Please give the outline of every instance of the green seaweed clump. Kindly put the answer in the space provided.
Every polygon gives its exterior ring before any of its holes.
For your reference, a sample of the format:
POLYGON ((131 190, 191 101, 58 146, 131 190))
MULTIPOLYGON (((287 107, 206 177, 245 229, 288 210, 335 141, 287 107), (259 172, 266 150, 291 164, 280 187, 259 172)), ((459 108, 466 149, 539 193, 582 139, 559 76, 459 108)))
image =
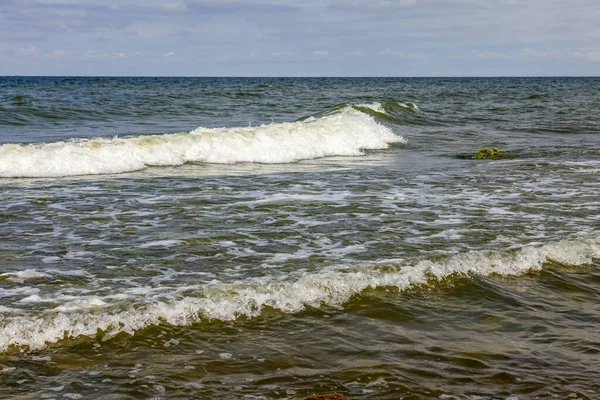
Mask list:
POLYGON ((472 155, 473 160, 474 159, 478 159, 491 158, 499 155, 503 152, 502 151, 496 148, 482 148, 472 155))

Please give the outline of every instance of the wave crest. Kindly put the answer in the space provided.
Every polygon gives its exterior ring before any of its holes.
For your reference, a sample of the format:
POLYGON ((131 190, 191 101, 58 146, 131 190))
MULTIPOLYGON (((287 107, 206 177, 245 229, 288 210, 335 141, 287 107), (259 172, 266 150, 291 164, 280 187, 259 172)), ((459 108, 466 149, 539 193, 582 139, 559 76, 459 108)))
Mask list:
POLYGON ((209 319, 228 321, 243 317, 251 318, 260 316, 265 308, 269 307, 285 313, 297 313, 308 307, 334 306, 343 304, 351 298, 369 288, 392 287, 404 290, 417 285, 424 285, 456 275, 471 276, 488 276, 494 274, 509 276, 519 275, 542 268, 544 263, 552 261, 568 266, 579 266, 589 264, 600 257, 600 235, 585 238, 560 241, 541 246, 530 246, 504 251, 472 251, 447 258, 441 261, 422 260, 410 265, 372 266, 352 271, 335 269, 314 273, 306 273, 295 281, 282 281, 266 278, 256 279, 243 285, 221 284, 215 283, 206 288, 196 297, 185 297, 175 300, 134 306, 120 311, 104 307, 96 312, 83 311, 59 312, 54 315, 0 317, 0 351, 5 351, 12 346, 26 346, 32 349, 39 349, 59 340, 81 336, 94 336, 101 332, 105 339, 121 333, 133 334, 138 330, 163 323, 182 326, 209 319))
POLYGON ((229 164, 243 162, 268 163, 287 163, 330 156, 357 156, 363 154, 363 150, 387 148, 391 143, 404 143, 404 139, 376 121, 374 117, 349 106, 330 114, 287 123, 276 123, 254 127, 218 128, 199 128, 187 133, 142 136, 110 139, 87 139, 30 145, 8 144, 0 146, 0 177, 53 177, 131 172, 151 166, 175 166, 190 162, 223 163, 229 164))

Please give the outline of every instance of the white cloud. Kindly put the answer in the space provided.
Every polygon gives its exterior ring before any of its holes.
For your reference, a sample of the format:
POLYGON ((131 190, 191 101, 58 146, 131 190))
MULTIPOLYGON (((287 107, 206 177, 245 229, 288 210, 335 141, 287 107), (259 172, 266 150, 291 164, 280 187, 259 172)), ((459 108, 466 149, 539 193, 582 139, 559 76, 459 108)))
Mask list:
POLYGON ((537 50, 528 48, 520 49, 520 55, 526 58, 539 59, 550 59, 554 60, 561 59, 567 60, 576 58, 592 61, 600 61, 600 51, 597 49, 585 49, 561 48, 539 49, 537 50))
POLYGON ((596 52, 589 52, 585 54, 585 57, 593 61, 600 61, 600 51, 596 52))
POLYGON ((329 55, 330 54, 326 51, 315 51, 312 53, 316 56, 325 57, 329 55))
POLYGON ((106 53, 98 52, 93 50, 90 50, 86 51, 84 58, 92 60, 105 59, 110 57, 108 53, 106 53))
POLYGON ((573 56, 579 58, 585 59, 591 61, 600 61, 600 51, 575 51, 570 54, 573 56))
POLYGON ((509 54, 504 53, 492 52, 479 52, 481 53, 477 53, 477 57, 483 59, 505 59, 507 60, 513 58, 513 56, 509 54))
POLYGON ((181 1, 176 1, 178 2, 173 2, 162 5, 160 7, 168 12, 183 12, 188 10, 187 4, 185 2, 181 1))
POLYGON ((128 58, 126 54, 121 52, 115 52, 111 53, 105 52, 100 52, 93 50, 87 50, 82 58, 89 60, 107 60, 112 59, 112 60, 128 58))
POLYGON ((55 50, 48 56, 56 58, 61 58, 69 56, 73 53, 72 52, 67 50, 55 50))
POLYGON ((38 53, 36 46, 22 46, 16 45, 4 44, 0 42, 0 58, 4 58, 9 56, 17 59, 35 57, 38 53))
POLYGON ((427 57, 426 54, 422 53, 408 53, 401 51, 396 51, 388 48, 388 49, 383 50, 380 54, 387 56, 391 56, 399 58, 406 59, 416 60, 423 59, 427 57))
POLYGON ((170 57, 174 55, 174 52, 169 52, 167 53, 166 53, 162 56, 165 57, 170 57))

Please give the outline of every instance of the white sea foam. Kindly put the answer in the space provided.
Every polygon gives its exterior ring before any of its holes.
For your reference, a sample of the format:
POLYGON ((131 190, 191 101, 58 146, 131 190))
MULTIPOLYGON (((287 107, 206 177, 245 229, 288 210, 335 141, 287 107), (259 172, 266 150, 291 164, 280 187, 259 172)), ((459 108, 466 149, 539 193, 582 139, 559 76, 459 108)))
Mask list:
POLYGON ((396 103, 401 107, 414 110, 415 111, 420 111, 419 107, 416 104, 412 102, 407 102, 405 103, 401 102, 396 103))
POLYGON ((31 145, 7 144, 0 146, 0 177, 53 177, 130 172, 143 169, 149 166, 173 166, 191 162, 224 163, 254 162, 259 163, 286 163, 329 156, 355 156, 363 154, 363 150, 387 148, 390 143, 405 142, 402 137, 394 134, 390 129, 376 122, 374 118, 348 106, 338 112, 317 118, 311 118, 301 121, 286 123, 276 123, 254 127, 230 128, 199 128, 188 133, 143 136, 124 138, 81 140, 31 145))
POLYGON ((48 301, 48 300, 43 299, 43 298, 36 294, 32 294, 32 295, 25 297, 18 301, 21 303, 38 303, 48 301))
POLYGON ((22 283, 27 280, 34 279, 44 278, 48 276, 48 274, 34 269, 28 269, 20 271, 12 272, 7 272, 0 275, 0 279, 4 278, 15 282, 22 283))
POLYGON ((161 241, 157 241, 145 243, 137 247, 141 248, 160 247, 172 247, 184 243, 183 241, 179 240, 159 240, 161 241))
POLYGON ((80 299, 63 304, 53 309, 53 311, 57 311, 61 312, 68 311, 83 310, 92 308, 96 308, 105 306, 106 304, 104 301, 96 297, 90 297, 81 299, 80 299))
POLYGON ((148 304, 139 304, 120 311, 104 307, 94 312, 55 312, 45 315, 0 317, 0 352, 12 345, 29 347, 35 349, 43 348, 47 344, 69 337, 94 336, 102 329, 106 339, 123 332, 131 334, 146 327, 163 323, 175 325, 187 325, 204 319, 233 320, 241 316, 258 317, 267 306, 285 313, 296 313, 308 306, 313 307, 341 305, 354 295, 368 288, 393 287, 403 290, 415 284, 425 284, 432 280, 440 280, 456 274, 485 276, 496 274, 507 276, 523 274, 531 270, 540 270, 545 262, 553 261, 572 266, 585 265, 600 257, 600 235, 573 240, 565 240, 541 246, 530 246, 504 251, 472 251, 454 256, 439 262, 425 260, 401 266, 382 268, 378 265, 356 270, 332 269, 314 273, 306 273, 294 280, 285 281, 269 278, 257 278, 242 284, 220 284, 214 281, 200 292, 203 297, 183 297, 176 300, 158 301, 148 304))
POLYGON ((382 114, 386 114, 386 112, 382 104, 378 102, 373 103, 357 104, 356 107, 368 108, 374 111, 382 114))

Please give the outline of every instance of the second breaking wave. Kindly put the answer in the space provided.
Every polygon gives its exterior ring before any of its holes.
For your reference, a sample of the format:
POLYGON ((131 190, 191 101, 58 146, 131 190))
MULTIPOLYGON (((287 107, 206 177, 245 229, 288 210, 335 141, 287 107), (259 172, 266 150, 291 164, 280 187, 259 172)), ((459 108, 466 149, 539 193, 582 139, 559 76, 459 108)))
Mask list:
MULTIPOLYGON (((172 300, 131 305, 124 309, 109 309, 66 311, 41 315, 0 317, 0 351, 5 351, 14 346, 40 349, 53 342, 82 336, 93 337, 100 333, 107 339, 122 333, 134 334, 139 330, 165 323, 176 326, 184 326, 206 320, 230 321, 242 317, 252 318, 259 317, 267 307, 286 313, 297 313, 309 307, 340 306, 356 295, 370 288, 396 287, 399 291, 422 285, 430 285, 453 276, 487 276, 495 274, 502 276, 515 276, 542 269, 545 263, 554 262, 567 266, 580 266, 589 264, 600 258, 600 236, 594 234, 586 237, 549 243, 541 246, 527 246, 517 249, 501 251, 471 251, 436 261, 428 260, 417 260, 406 265, 399 265, 395 262, 382 260, 380 264, 357 269, 334 268, 314 273, 306 273, 294 280, 263 278, 252 279, 243 284, 230 284, 214 282, 200 290, 197 296, 187 296, 172 300)), ((37 276, 31 271, 27 274, 33 277, 37 276)))

